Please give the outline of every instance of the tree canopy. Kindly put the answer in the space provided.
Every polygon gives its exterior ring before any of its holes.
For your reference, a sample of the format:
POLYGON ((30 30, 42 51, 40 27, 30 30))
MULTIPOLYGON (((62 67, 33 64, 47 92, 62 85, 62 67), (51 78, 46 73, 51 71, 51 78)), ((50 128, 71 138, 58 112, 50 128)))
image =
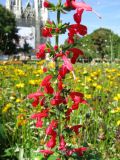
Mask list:
MULTIPOLYGON (((85 57, 90 58, 105 58, 103 57, 111 58, 112 55, 112 58, 117 58, 119 57, 120 47, 120 38, 117 34, 113 33, 110 29, 102 28, 100 28, 94 31, 90 34, 89 34, 84 37, 80 37, 78 36, 74 37, 75 41, 75 43, 74 47, 80 48, 83 52, 84 50, 85 57)), ((66 42, 66 46, 68 45, 66 42)))
POLYGON ((4 7, 1 4, 0 7, 0 52, 3 54, 15 54, 16 52, 16 48, 18 41, 19 43, 19 38, 17 34, 18 30, 17 30, 15 18, 14 14, 9 11, 4 7))

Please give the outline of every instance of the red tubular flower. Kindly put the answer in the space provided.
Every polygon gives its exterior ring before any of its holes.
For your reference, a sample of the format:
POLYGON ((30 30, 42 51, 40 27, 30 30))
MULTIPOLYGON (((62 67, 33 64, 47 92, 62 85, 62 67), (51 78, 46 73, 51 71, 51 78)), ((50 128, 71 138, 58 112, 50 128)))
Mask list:
POLYGON ((38 46, 39 52, 36 53, 36 56, 39 60, 40 58, 44 59, 45 57, 45 52, 46 44, 42 44, 38 46))
POLYGON ((60 92, 56 92, 54 97, 51 101, 51 103, 50 101, 51 105, 56 105, 56 106, 62 103, 65 104, 66 104, 66 102, 65 98, 63 98, 60 94, 60 92))
POLYGON ((34 92, 36 93, 32 93, 27 96, 29 99, 33 99, 35 101, 32 102, 32 106, 35 107, 39 104, 39 98, 45 95, 41 92, 34 92))
POLYGON ((74 149, 74 152, 78 154, 78 156, 83 156, 83 152, 87 150, 87 148, 85 147, 80 147, 82 148, 78 148, 74 149))
POLYGON ((70 108, 69 108, 66 113, 66 120, 70 120, 70 114, 72 113, 72 109, 70 108))
POLYGON ((52 155, 54 152, 50 150, 40 150, 39 152, 44 154, 45 157, 49 155, 52 155))
POLYGON ((48 112, 49 110, 48 109, 44 109, 42 112, 36 113, 31 116, 31 119, 36 119, 37 120, 36 125, 37 128, 41 128, 43 124, 42 118, 48 117, 48 112))
POLYGON ((74 131, 76 134, 77 136, 79 133, 79 128, 83 127, 81 126, 83 125, 74 125, 76 126, 72 126, 70 129, 74 131))
POLYGON ((71 63, 74 64, 75 64, 76 61, 79 56, 79 55, 83 55, 83 53, 80 49, 76 48, 70 48, 69 51, 73 52, 73 55, 71 59, 71 63))
POLYGON ((87 34, 87 27, 83 25, 79 25, 78 23, 77 28, 77 32, 81 35, 83 36, 87 34))
POLYGON ((71 3, 72 7, 76 9, 80 9, 88 11, 92 11, 92 7, 89 5, 88 5, 84 2, 77 2, 72 0, 71 3))
POLYGON ((54 136, 55 134, 55 130, 53 133, 53 129, 55 129, 56 128, 58 123, 57 122, 56 120, 52 120, 48 127, 47 126, 46 133, 47 135, 51 135, 54 136))
POLYGON ((45 8, 50 8, 51 5, 50 2, 49 2, 46 0, 45 0, 43 4, 45 8))
POLYGON ((50 75, 46 76, 43 80, 42 79, 41 86, 46 86, 46 82, 47 83, 52 79, 52 75, 50 75))
POLYGON ((46 146, 49 148, 54 148, 56 144, 56 137, 52 136, 48 142, 47 142, 46 146))
POLYGON ((83 11, 84 11, 82 8, 81 10, 74 14, 74 16, 73 16, 76 23, 80 24, 83 11))
POLYGON ((87 103, 83 98, 85 96, 81 93, 77 92, 71 92, 70 95, 71 98, 73 102, 74 102, 72 106, 72 110, 77 110, 78 108, 80 103, 84 104, 88 104, 87 103))
POLYGON ((70 71, 73 71, 73 67, 69 59, 64 55, 63 54, 62 58, 64 62, 64 66, 70 71))
POLYGON ((42 36, 47 37, 52 37, 51 31, 52 33, 52 28, 48 28, 46 27, 41 29, 43 30, 40 32, 42 32, 42 36))
POLYGON ((51 85, 50 80, 53 78, 51 77, 53 76, 49 75, 45 77, 41 83, 41 86, 44 87, 44 91, 48 94, 53 94, 54 91, 51 85))
POLYGON ((69 71, 65 65, 62 65, 59 70, 59 77, 64 78, 67 73, 69 73, 69 71))
POLYGON ((66 149, 66 143, 64 139, 64 136, 62 134, 60 137, 60 143, 59 150, 65 151, 66 149))

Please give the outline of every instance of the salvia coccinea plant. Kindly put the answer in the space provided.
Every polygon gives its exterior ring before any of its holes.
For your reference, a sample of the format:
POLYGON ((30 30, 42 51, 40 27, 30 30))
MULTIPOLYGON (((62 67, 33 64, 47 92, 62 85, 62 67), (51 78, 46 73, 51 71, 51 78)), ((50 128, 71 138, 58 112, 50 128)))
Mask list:
POLYGON ((40 107, 39 111, 31 115, 31 119, 35 120, 36 126, 37 128, 41 128, 44 133, 44 145, 40 147, 39 152, 44 155, 46 159, 52 155, 57 154, 58 156, 57 160, 66 159, 71 159, 69 158, 78 159, 74 157, 81 157, 88 148, 81 146, 73 145, 69 143, 71 135, 72 134, 78 135, 82 124, 69 124, 70 119, 72 114, 79 108, 82 103, 87 106, 87 102, 84 98, 84 94, 74 91, 66 84, 64 85, 66 74, 72 73, 75 80, 75 77, 74 71, 73 64, 75 64, 79 56, 83 56, 83 52, 81 50, 74 47, 74 36, 77 35, 83 36, 87 34, 87 27, 81 24, 82 15, 84 11, 89 11, 94 12, 91 6, 87 4, 82 0, 78 3, 77 0, 67 0, 63 5, 62 0, 58 0, 58 2, 56 5, 49 1, 45 0, 44 5, 48 10, 56 12, 57 22, 49 20, 46 23, 41 32, 43 37, 50 38, 55 37, 55 46, 52 46, 49 41, 45 44, 40 44, 39 49, 36 55, 38 59, 45 59, 48 53, 50 59, 55 62, 55 67, 54 72, 47 68, 44 68, 45 74, 44 78, 41 83, 37 91, 28 95, 28 98, 33 100, 31 105, 34 107, 40 107), (71 11, 75 11, 73 18, 75 22, 74 24, 66 23, 63 24, 60 18, 61 14, 66 14, 71 11), (70 47, 64 47, 64 45, 59 45, 59 35, 64 33, 68 31, 68 36, 67 41, 70 47))

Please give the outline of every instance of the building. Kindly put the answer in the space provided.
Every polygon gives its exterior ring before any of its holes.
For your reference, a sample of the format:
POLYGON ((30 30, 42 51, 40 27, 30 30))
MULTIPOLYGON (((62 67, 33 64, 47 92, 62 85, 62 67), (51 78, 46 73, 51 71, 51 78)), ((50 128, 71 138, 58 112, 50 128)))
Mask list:
POLYGON ((46 8, 44 8, 43 4, 44 0, 26 0, 26 3, 24 7, 22 4, 22 0, 6 0, 6 8, 11 11, 15 14, 18 30, 18 34, 20 37, 20 42, 18 47, 23 47, 25 42, 26 42, 34 49, 38 44, 43 43, 47 40, 41 36, 40 32, 40 28, 42 28, 44 24, 48 19, 48 12, 46 8))

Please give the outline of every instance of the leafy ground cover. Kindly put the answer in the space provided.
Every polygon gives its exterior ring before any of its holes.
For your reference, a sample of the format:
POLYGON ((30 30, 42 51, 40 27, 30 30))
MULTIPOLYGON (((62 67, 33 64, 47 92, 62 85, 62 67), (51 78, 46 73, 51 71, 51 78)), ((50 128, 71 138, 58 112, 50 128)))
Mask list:
MULTIPOLYGON (((116 64, 102 64, 94 65, 86 64, 82 65, 78 64, 74 66, 75 70, 76 79, 75 81, 72 74, 66 76, 66 83, 70 85, 74 90, 84 93, 85 97, 88 102, 88 105, 81 105, 78 110, 73 113, 68 125, 79 123, 83 126, 80 130, 80 133, 76 135, 73 134, 70 143, 75 145, 82 143, 87 146, 92 150, 87 151, 90 152, 89 157, 81 157, 84 159, 107 159, 116 160, 120 159, 120 96, 120 90, 119 86, 120 82, 120 65, 116 64)), ((49 67, 51 72, 55 71, 54 70, 55 64, 51 62, 40 61, 40 62, 31 65, 27 64, 19 65, 0 65, 0 120, 1 121, 0 128, 0 145, 1 151, 0 155, 2 159, 6 159, 7 156, 13 160, 22 157, 28 157, 33 160, 36 157, 40 158, 41 155, 36 153, 35 150, 44 143, 45 135, 39 135, 39 129, 35 128, 33 120, 31 120, 30 116, 35 110, 37 111, 42 110, 40 106, 35 109, 31 105, 30 100, 26 99, 28 94, 36 91, 43 77, 44 67, 49 67)))

